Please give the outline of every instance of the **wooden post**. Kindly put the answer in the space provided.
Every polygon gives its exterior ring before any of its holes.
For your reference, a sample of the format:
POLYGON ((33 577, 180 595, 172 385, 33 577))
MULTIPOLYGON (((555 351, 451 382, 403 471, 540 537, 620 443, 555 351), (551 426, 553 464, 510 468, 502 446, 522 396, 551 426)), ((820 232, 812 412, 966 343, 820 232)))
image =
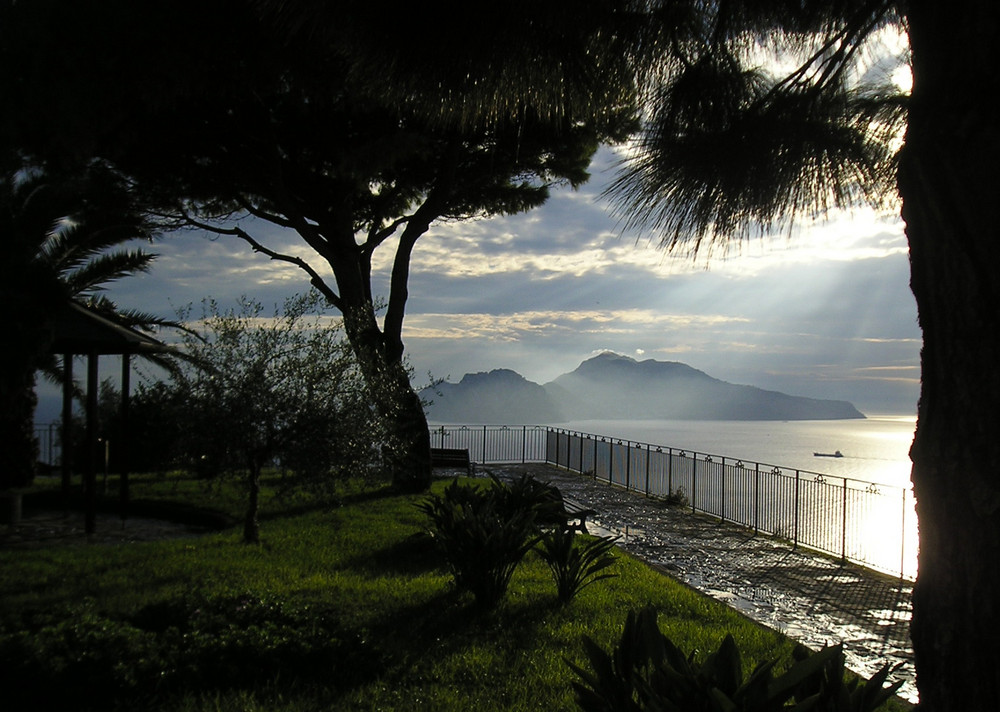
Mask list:
POLYGON ((96 482, 98 426, 98 366, 99 356, 93 352, 88 355, 87 397, 86 410, 86 424, 87 460, 85 468, 84 482, 85 502, 85 530, 88 535, 96 532, 96 482))
POLYGON ((121 406, 120 410, 121 422, 118 451, 120 455, 119 465, 120 469, 119 497, 120 507, 120 516, 124 527, 124 522, 127 518, 127 513, 129 501, 129 469, 131 465, 131 455, 133 451, 133 445, 130 435, 130 375, 131 367, 129 354, 122 354, 121 390, 121 406))
POLYGON ((72 437, 72 410, 73 358, 72 354, 63 354, 62 422, 61 427, 61 476, 62 494, 65 511, 68 515, 71 484, 71 475, 73 450, 72 437))

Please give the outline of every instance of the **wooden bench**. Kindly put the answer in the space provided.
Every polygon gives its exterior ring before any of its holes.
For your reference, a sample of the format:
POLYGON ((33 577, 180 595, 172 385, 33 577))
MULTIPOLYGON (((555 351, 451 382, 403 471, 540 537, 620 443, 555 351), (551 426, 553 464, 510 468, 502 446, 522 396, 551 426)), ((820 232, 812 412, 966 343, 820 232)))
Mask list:
POLYGON ((474 465, 471 461, 468 449, 431 448, 431 464, 432 468, 438 467, 455 468, 464 468, 470 476, 474 474, 474 465))
POLYGON ((571 530, 576 530, 584 534, 588 533, 586 522, 587 518, 591 516, 596 515, 597 511, 585 507, 578 502, 563 497, 563 508, 566 514, 566 527, 571 530))
MULTIPOLYGON (((543 529, 553 529, 557 528, 589 534, 586 524, 587 518, 598 513, 571 498, 565 498, 559 488, 547 482, 540 481, 528 474, 522 474, 519 478, 508 483, 515 501, 522 501, 534 508, 535 524, 543 529)), ((491 474, 490 476, 500 485, 500 480, 491 474)))

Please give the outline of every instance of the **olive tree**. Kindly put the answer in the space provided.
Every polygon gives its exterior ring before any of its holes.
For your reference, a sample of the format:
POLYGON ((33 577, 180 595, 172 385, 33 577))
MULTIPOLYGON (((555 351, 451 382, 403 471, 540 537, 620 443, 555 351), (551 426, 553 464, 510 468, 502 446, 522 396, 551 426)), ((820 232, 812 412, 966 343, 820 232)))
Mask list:
MULTIPOLYGON (((236 308, 224 310, 213 300, 204 300, 200 322, 192 325, 201 335, 185 334, 182 348, 197 366, 187 367, 172 377, 172 387, 184 402, 186 459, 210 473, 239 472, 244 479, 248 496, 243 539, 248 542, 259 541, 258 510, 262 471, 273 462, 286 465, 303 485, 323 486, 339 475, 372 472, 382 456, 380 422, 372 408, 347 340, 343 339, 341 322, 324 314, 326 304, 316 291, 288 299, 269 316, 260 302, 244 297, 236 308)), ((191 306, 181 316, 190 318, 191 306)))

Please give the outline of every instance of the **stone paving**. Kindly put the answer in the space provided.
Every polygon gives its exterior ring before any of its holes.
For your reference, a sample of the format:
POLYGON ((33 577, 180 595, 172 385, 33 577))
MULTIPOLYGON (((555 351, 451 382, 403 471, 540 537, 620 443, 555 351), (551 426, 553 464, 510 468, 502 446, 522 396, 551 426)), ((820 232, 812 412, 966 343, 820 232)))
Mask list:
POLYGON ((503 478, 515 478, 526 472, 559 488, 564 496, 596 511, 590 533, 618 535, 620 547, 651 565, 815 650, 826 644, 843 643, 849 669, 868 677, 886 663, 899 666, 890 679, 905 681, 899 695, 916 702, 912 646, 909 639, 912 583, 804 550, 795 550, 787 543, 677 507, 583 476, 543 464, 486 466, 485 470, 503 478))
POLYGON ((157 518, 131 516, 123 521, 117 514, 97 513, 95 532, 87 535, 84 516, 80 511, 69 514, 47 510, 26 510, 18 523, 0 526, 0 549, 32 549, 50 546, 85 546, 93 544, 117 544, 146 541, 154 541, 170 538, 193 537, 214 530, 210 527, 193 525, 157 518))

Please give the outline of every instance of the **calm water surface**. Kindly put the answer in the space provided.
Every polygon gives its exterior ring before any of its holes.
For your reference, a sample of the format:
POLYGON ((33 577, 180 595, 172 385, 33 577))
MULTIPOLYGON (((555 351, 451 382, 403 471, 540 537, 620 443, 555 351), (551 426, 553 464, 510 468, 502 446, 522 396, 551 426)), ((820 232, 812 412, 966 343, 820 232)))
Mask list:
POLYGON ((852 525, 857 531, 856 542, 849 556, 888 573, 902 573, 911 580, 916 575, 918 543, 916 520, 909 480, 910 468, 908 453, 915 429, 916 416, 873 416, 866 419, 827 421, 707 421, 589 420, 558 424, 559 428, 587 434, 685 450, 688 454, 711 455, 716 462, 721 457, 752 463, 827 475, 831 484, 842 478, 860 481, 851 488, 870 489, 877 493, 852 525), (814 453, 832 453, 840 450, 843 458, 817 457, 814 453))
POLYGON ((912 442, 916 416, 884 415, 855 420, 793 421, 690 421, 668 420, 589 420, 558 424, 554 427, 602 436, 606 436, 752 462, 904 487, 909 487, 910 465, 908 451, 912 442), (815 457, 814 452, 831 453, 840 450, 842 458, 815 457))

